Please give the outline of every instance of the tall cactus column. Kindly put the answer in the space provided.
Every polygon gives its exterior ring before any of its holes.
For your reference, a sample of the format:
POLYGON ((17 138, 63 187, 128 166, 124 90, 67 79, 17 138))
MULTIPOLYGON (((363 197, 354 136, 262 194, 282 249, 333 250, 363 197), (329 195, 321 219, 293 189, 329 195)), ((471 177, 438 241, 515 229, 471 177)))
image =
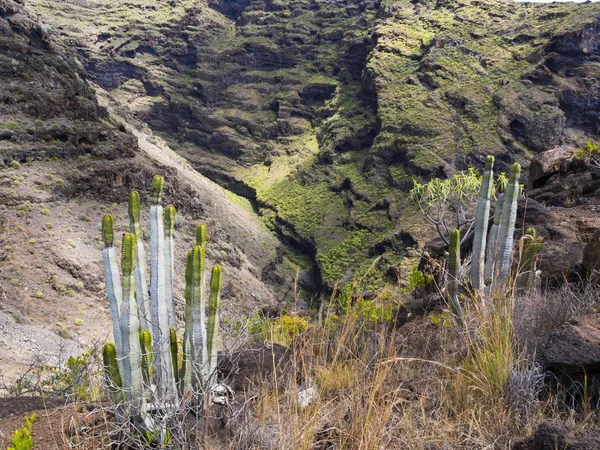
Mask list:
POLYGON ((488 238, 486 254, 485 272, 484 275, 486 280, 490 279, 493 275, 494 269, 494 259, 496 254, 498 234, 499 227, 501 222, 503 205, 504 203, 505 194, 501 194, 496 202, 493 223, 488 238))
POLYGON ((135 235, 128 233, 123 235, 121 264, 122 270, 122 302, 119 322, 123 351, 121 376, 124 390, 130 405, 132 416, 139 420, 145 416, 145 399, 143 394, 142 359, 142 354, 139 337, 139 331, 140 325, 138 315, 138 310, 134 290, 134 271, 136 263, 136 240, 135 235))
POLYGON ((459 289, 460 265, 460 230, 456 229, 451 232, 450 238, 448 268, 448 288, 447 288, 450 306, 454 315, 461 324, 463 321, 463 315, 458 296, 459 289))
POLYGON ((165 265, 166 269, 165 276, 165 298, 167 309, 169 329, 177 329, 176 321, 174 297, 174 249, 175 245, 174 236, 175 232, 174 230, 176 215, 176 211, 174 205, 168 205, 164 211, 164 222, 165 244, 164 252, 165 258, 165 265))
MULTIPOLYGON (((105 271, 105 277, 106 291, 109 302, 109 306, 113 327, 113 337, 117 354, 122 355, 122 343, 120 326, 116 326, 119 322, 122 299, 122 292, 121 279, 117 262, 117 258, 116 251, 114 247, 114 219, 112 215, 108 214, 103 217, 102 224, 102 235, 104 243, 103 255, 103 259, 105 271)), ((118 366, 122 369, 120 360, 118 366)))
POLYGON ((475 222, 473 246, 471 272, 472 284, 474 289, 479 290, 483 288, 484 281, 485 248, 487 237, 490 207, 490 199, 493 183, 493 171, 494 157, 490 155, 486 159, 485 169, 480 190, 480 196, 478 202, 475 222))
POLYGON ((136 236, 136 256, 135 283, 135 288, 136 296, 139 307, 139 316, 141 329, 146 330, 150 329, 150 320, 151 316, 150 309, 150 300, 148 295, 147 282, 146 260, 140 223, 140 199, 138 191, 131 191, 129 198, 128 210, 130 225, 130 232, 136 236))
POLYGON ((150 212, 151 265, 151 287, 150 294, 153 344, 156 381, 159 400, 168 403, 177 402, 177 391, 173 371, 170 347, 170 339, 168 309, 166 300, 166 290, 165 239, 163 210, 161 203, 164 181, 163 177, 156 175, 153 180, 152 194, 150 212))
POLYGON ((205 247, 197 244, 188 255, 186 271, 186 310, 187 314, 185 335, 184 388, 184 393, 188 393, 192 390, 199 391, 203 389, 208 374, 206 347, 205 304, 204 272, 205 260, 205 247))
POLYGON ((221 279, 222 270, 220 266, 213 266, 211 274, 210 289, 209 310, 207 326, 207 347, 208 369, 208 376, 211 384, 215 377, 217 368, 218 356, 218 341, 219 319, 218 313, 220 306, 220 301, 221 279))
POLYGON ((506 189, 501 220, 498 233, 498 244, 496 253, 497 275, 498 281, 503 282, 507 281, 512 262, 512 257, 515 225, 517 216, 517 207, 520 190, 519 177, 520 179, 521 168, 518 163, 514 163, 511 167, 509 179, 506 189))

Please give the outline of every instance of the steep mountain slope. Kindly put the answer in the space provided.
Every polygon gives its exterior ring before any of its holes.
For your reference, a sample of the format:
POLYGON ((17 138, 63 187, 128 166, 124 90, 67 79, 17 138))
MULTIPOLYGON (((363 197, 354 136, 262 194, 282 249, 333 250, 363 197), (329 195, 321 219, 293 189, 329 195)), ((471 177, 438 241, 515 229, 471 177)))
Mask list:
POLYGON ((577 143, 598 133, 599 4, 518 4, 508 0, 380 0, 331 1, 293 0, 136 1, 123 3, 112 0, 67 1, 31 0, 31 5, 79 51, 90 77, 163 137, 202 173, 253 201, 268 225, 318 263, 320 277, 327 287, 366 271, 375 263, 364 284, 369 289, 405 276, 407 247, 428 237, 420 218, 405 199, 414 176, 442 176, 470 166, 479 166, 485 153, 496 154, 501 166, 515 159, 525 163, 533 154, 561 143, 577 143))
POLYGON ((161 140, 133 127, 140 125, 112 111, 114 101, 102 96, 102 107, 75 57, 49 32, 49 28, 28 12, 19 1, 0 0, 0 64, 2 89, 0 107, 0 282, 0 370, 7 376, 20 372, 38 356, 53 365, 60 358, 89 347, 95 339, 105 340, 109 333, 108 304, 104 294, 101 243, 98 226, 104 213, 114 213, 118 234, 127 231, 127 197, 130 189, 138 189, 146 200, 153 175, 160 172, 166 179, 166 201, 174 204, 179 211, 176 271, 178 310, 183 311, 183 272, 185 251, 191 246, 195 225, 202 220, 209 228, 208 264, 220 263, 224 268, 223 308, 227 315, 251 314, 264 305, 291 298, 289 292, 295 272, 285 268, 284 253, 274 234, 270 233, 246 204, 194 171, 161 140))

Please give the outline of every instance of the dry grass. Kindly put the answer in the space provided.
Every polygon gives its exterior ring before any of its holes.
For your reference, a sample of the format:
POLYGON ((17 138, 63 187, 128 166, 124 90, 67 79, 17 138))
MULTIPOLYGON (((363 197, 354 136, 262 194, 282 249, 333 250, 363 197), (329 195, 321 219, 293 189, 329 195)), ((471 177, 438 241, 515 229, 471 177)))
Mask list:
MULTIPOLYGON (((597 298, 589 289, 565 288, 559 291, 515 297, 503 289, 488 297, 485 309, 477 299, 465 300, 466 327, 431 320, 440 310, 414 319, 399 328, 363 317, 357 308, 350 308, 342 318, 333 320, 334 307, 323 317, 322 326, 314 324, 291 343, 293 354, 292 367, 271 377, 258 377, 262 383, 244 393, 237 392, 234 402, 225 409, 213 409, 208 413, 220 415, 204 421, 194 418, 183 419, 184 411, 177 426, 181 449, 203 448, 236 450, 267 449, 279 450, 362 449, 509 449, 520 439, 530 434, 543 421, 563 421, 583 427, 598 422, 599 417, 587 403, 575 409, 562 392, 550 392, 544 383, 544 373, 535 361, 535 346, 543 335, 569 317, 597 307, 597 298), (307 407, 300 407, 297 391, 314 386, 319 394, 318 399, 307 407)), ((69 433, 65 430, 64 437, 77 449, 104 448, 109 439, 123 441, 132 430, 115 426, 115 409, 100 405, 75 415, 69 433), (92 426, 83 426, 91 417, 95 418, 92 426)))

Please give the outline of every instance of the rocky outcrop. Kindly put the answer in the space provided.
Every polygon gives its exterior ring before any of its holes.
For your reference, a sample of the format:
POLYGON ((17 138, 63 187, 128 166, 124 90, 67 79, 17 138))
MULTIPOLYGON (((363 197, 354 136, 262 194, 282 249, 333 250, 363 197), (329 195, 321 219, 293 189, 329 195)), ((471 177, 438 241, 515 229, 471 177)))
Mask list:
POLYGON ((533 436, 514 445, 514 450, 548 450, 552 449, 561 450, 600 450, 600 429, 596 428, 592 428, 580 430, 568 425, 559 423, 542 423, 538 427, 533 436))
MULTIPOLYGON (((75 6, 52 0, 29 0, 80 53, 90 77, 154 130, 162 133, 199 171, 257 204, 268 225, 301 251, 307 242, 318 264, 319 276, 327 287, 361 273, 381 254, 372 287, 396 280, 392 273, 407 249, 389 244, 377 256, 361 249, 372 247, 399 230, 422 236, 423 222, 404 214, 413 177, 445 176, 468 167, 481 167, 486 153, 495 154, 499 170, 516 160, 525 164, 531 155, 553 147, 578 147, 582 135, 596 136, 600 110, 596 96, 600 75, 596 31, 600 18, 600 4, 553 4, 535 5, 500 0, 437 2, 416 0, 353 0, 315 1, 217 0, 187 4, 158 0, 154 9, 127 4, 101 21, 89 4, 75 6), (76 8, 77 14, 47 14, 54 9, 76 8)), ((563 192, 537 192, 540 204, 553 206, 574 201, 563 192)))
POLYGON ((548 369, 564 374, 573 375, 581 375, 586 374, 591 376, 600 374, 600 314, 592 315, 573 320, 551 333, 541 352, 541 357, 548 369))
POLYGON ((0 167, 6 166, 13 160, 23 162, 27 159, 59 158, 66 159, 81 155, 89 155, 109 159, 132 156, 137 148, 137 143, 133 137, 109 122, 107 112, 99 106, 93 90, 86 81, 86 73, 79 61, 56 41, 52 27, 31 15, 19 1, 1 0, 0 5, 0 138, 0 167))
POLYGON ((531 161, 529 167, 529 171, 527 183, 527 189, 532 190, 542 187, 551 176, 557 174, 563 167, 563 172, 566 172, 567 167, 577 152, 577 148, 570 146, 563 146, 561 145, 549 150, 544 151, 536 155, 531 161))

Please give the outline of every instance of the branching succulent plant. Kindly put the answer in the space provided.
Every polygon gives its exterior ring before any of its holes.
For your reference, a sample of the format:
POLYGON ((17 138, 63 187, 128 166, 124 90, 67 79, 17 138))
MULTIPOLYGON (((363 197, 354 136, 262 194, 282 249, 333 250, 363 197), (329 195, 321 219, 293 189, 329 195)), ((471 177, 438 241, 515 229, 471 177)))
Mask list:
MULTIPOLYGON (((479 197, 473 231, 473 247, 471 267, 471 281, 473 288, 480 291, 484 288, 486 280, 490 280, 492 290, 496 282, 506 282, 511 268, 517 207, 520 190, 519 178, 521 169, 518 163, 512 165, 508 180, 503 177, 494 184, 493 177, 493 168, 494 160, 493 156, 487 156, 485 170, 481 181, 479 197), (490 232, 488 237, 488 226, 490 211, 490 200, 494 187, 505 187, 505 193, 500 195, 496 203, 494 218, 490 232)), ((460 318, 461 313, 457 295, 459 282, 458 277, 458 267, 460 267, 460 244, 465 241, 460 241, 460 229, 455 229, 450 233, 448 271, 448 291, 451 308, 456 316, 460 318)), ((533 246, 527 250, 533 252, 539 251, 539 246, 533 246)), ((467 231, 471 230, 470 226, 467 231)))
POLYGON ((130 232, 123 235, 120 277, 114 242, 114 219, 110 214, 103 217, 102 232, 105 246, 103 252, 106 277, 106 289, 113 325, 114 344, 106 344, 103 353, 105 371, 111 387, 110 394, 114 402, 124 400, 129 414, 137 424, 150 431, 154 427, 148 402, 152 402, 152 409, 164 412, 175 406, 181 397, 196 403, 195 396, 210 389, 216 383, 217 350, 221 277, 221 267, 215 266, 212 270, 208 318, 205 314, 207 298, 204 285, 206 226, 197 226, 197 244, 187 256, 185 297, 186 301, 185 332, 183 347, 183 375, 180 383, 177 326, 174 298, 174 228, 176 213, 174 206, 170 205, 163 209, 160 203, 165 180, 157 175, 153 180, 150 213, 150 296, 147 290, 146 264, 140 224, 140 195, 134 191, 129 198, 130 232))

